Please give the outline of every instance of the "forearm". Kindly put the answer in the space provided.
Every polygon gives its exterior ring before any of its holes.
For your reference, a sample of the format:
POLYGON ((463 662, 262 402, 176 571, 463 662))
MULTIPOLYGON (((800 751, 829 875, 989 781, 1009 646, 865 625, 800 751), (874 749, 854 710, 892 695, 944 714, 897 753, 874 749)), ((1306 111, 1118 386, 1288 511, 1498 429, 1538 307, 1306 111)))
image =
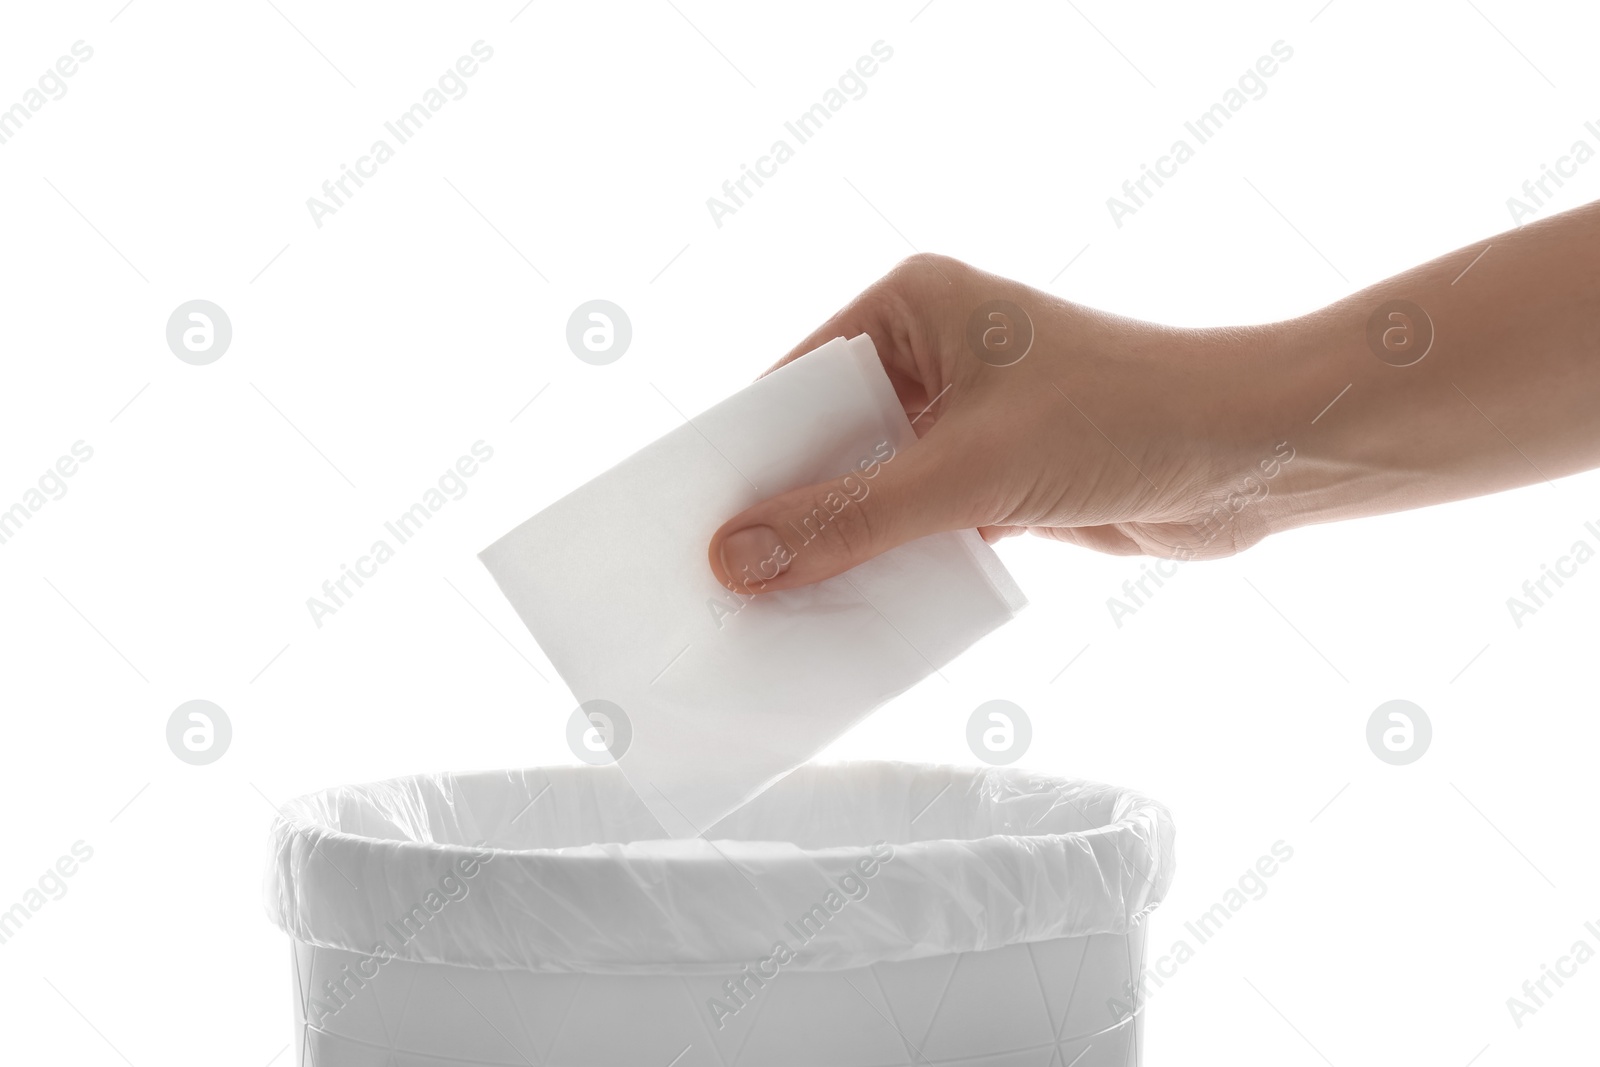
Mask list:
POLYGON ((1316 313, 1270 328, 1274 342, 1260 358, 1259 385, 1251 386, 1265 421, 1290 440, 1297 452, 1268 504, 1270 525, 1278 529, 1422 506, 1508 489, 1600 466, 1600 203, 1544 220, 1441 257, 1338 302, 1316 313), (1426 314, 1380 319, 1369 332, 1369 321, 1394 300, 1409 300, 1426 314))

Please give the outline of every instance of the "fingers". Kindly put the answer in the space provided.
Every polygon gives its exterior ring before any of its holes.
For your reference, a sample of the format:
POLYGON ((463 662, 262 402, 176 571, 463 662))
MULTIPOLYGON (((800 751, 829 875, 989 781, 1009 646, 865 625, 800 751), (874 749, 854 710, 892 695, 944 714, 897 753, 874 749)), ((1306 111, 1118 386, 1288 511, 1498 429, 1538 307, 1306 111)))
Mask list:
POLYGON ((1026 531, 1047 539, 1075 545, 1106 554, 1122 556, 1143 554, 1140 545, 1113 525, 1078 527, 1026 527, 1026 531))
POLYGON ((952 278, 971 271, 966 265, 945 257, 919 253, 901 262, 893 270, 869 286, 764 372, 769 373, 838 336, 853 337, 864 332, 870 336, 890 376, 919 377, 912 354, 920 338, 926 344, 927 320, 934 306, 946 297, 952 278))
POLYGON ((977 531, 986 543, 993 544, 1005 538, 1024 534, 1028 532, 1028 526, 995 525, 980 527, 977 531))
POLYGON ((920 254, 906 260, 822 324, 765 373, 786 365, 837 337, 869 336, 906 413, 919 412, 912 424, 921 439, 899 453, 880 457, 866 470, 779 495, 727 521, 713 537, 708 550, 712 569, 719 581, 738 592, 754 593, 794 588, 833 577, 891 548, 931 533, 977 526, 980 518, 971 487, 977 484, 962 451, 943 443, 957 438, 929 408, 950 386, 934 340, 939 332, 934 326, 954 276, 968 269, 953 260, 920 254))
POLYGON ((711 567, 718 580, 738 593, 757 593, 794 588, 830 578, 899 545, 933 533, 977 525, 971 518, 972 504, 957 465, 950 464, 942 439, 948 435, 935 432, 909 447, 874 457, 875 464, 846 476, 781 494, 746 510, 720 527, 708 546, 711 567))
MULTIPOLYGON (((849 305, 834 314, 779 360, 762 373, 762 377, 817 348, 836 337, 854 337, 864 332, 872 335, 872 330, 867 327, 868 317, 864 305, 871 291, 869 290, 851 301, 849 305)), ((873 340, 881 355, 884 350, 875 336, 873 340)))
POLYGON ((1003 539, 1030 533, 1044 539, 1075 545, 1111 555, 1142 555, 1143 550, 1138 543, 1111 525, 1087 527, 1063 527, 1004 525, 981 526, 977 531, 986 543, 993 544, 1003 539))

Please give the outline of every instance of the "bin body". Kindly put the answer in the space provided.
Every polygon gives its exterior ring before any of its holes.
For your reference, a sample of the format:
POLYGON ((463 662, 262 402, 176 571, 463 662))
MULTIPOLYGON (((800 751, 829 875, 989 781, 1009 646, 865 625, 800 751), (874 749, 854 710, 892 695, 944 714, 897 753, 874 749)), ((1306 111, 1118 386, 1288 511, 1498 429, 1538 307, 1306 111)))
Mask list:
POLYGON ((694 843, 653 839, 615 771, 589 768, 416 778, 329 791, 293 803, 275 833, 268 910, 290 935, 295 1042, 300 1067, 453 1067, 475 1065, 722 1067, 879 1067, 956 1064, 987 1067, 1138 1067, 1144 1014, 1136 992, 1145 957, 1146 920, 1171 878, 1171 826, 1159 805, 1122 790, 1019 772, 873 763, 806 767, 694 843), (554 793, 570 805, 533 815, 554 793))
POLYGON ((733 1016, 713 1014, 706 1005, 714 999, 731 1004, 723 985, 739 973, 700 976, 543 974, 487 971, 394 959, 378 968, 378 979, 358 989, 348 976, 378 966, 370 956, 294 943, 295 1020, 301 1067, 472 1067, 483 1065, 558 1067, 647 1064, 680 1067, 910 1067, 949 1063, 975 1067, 1137 1067, 1143 1012, 1126 1015, 1124 985, 1144 962, 1143 925, 1126 935, 1104 934, 872 965, 847 971, 782 973, 756 988, 733 1016), (336 1012, 309 1026, 306 998, 336 1005, 323 991, 327 982, 351 991, 336 1012))

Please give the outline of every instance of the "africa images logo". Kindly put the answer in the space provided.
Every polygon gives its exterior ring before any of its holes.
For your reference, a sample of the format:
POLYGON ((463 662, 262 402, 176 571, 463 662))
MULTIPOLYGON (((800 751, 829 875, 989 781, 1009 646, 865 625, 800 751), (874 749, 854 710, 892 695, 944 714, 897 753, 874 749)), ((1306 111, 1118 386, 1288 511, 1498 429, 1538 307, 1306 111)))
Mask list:
POLYGON ((864 899, 870 890, 868 881, 880 872, 894 857, 894 847, 881 840, 869 847, 870 855, 857 859, 851 869, 836 879, 834 887, 795 920, 784 922, 785 937, 775 940, 768 955, 742 967, 738 975, 723 982, 722 987, 725 998, 712 997, 707 999, 707 1007, 718 1030, 723 1029, 729 1019, 751 1004, 769 981, 775 980, 782 968, 798 958, 798 949, 819 936, 825 927, 851 903, 864 899))

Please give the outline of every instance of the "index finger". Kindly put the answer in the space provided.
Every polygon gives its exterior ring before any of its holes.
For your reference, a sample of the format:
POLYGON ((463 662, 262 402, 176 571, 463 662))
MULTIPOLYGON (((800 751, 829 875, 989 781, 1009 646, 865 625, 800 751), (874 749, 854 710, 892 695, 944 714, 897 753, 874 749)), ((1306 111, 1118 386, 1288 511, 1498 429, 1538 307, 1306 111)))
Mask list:
POLYGON ((881 283, 875 282, 871 287, 859 294, 846 306, 835 313, 778 361, 761 373, 763 377, 837 337, 852 337, 865 332, 871 336, 880 358, 884 360, 887 338, 880 336, 882 330, 877 330, 876 316, 868 314, 865 304, 881 283))

